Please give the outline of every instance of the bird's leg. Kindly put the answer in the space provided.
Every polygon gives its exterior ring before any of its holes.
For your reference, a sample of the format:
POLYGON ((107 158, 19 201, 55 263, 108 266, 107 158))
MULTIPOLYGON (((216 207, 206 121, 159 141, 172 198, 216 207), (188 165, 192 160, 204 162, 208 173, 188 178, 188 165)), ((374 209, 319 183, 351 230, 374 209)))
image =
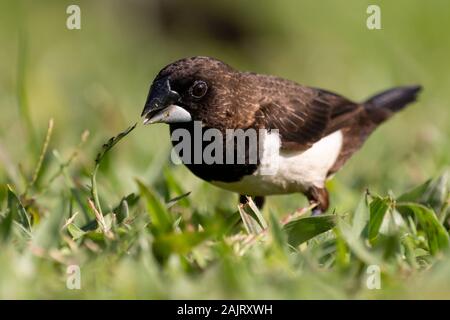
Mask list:
POLYGON ((310 204, 315 204, 317 205, 313 210, 311 215, 316 216, 326 212, 329 206, 329 197, 328 192, 326 188, 310 187, 307 192, 306 195, 310 204))
MULTIPOLYGON (((257 207, 257 208, 261 210, 262 209, 264 205, 265 199, 263 196, 254 196, 256 197, 252 197, 253 201, 257 207)), ((240 195, 239 202, 240 204, 244 205, 248 202, 247 197, 246 195, 240 195)))

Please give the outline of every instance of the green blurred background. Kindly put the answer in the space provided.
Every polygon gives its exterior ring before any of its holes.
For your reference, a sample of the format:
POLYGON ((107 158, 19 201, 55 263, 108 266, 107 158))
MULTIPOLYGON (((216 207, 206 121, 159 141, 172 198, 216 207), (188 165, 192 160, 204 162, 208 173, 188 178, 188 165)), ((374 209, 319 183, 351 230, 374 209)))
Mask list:
MULTIPOLYGON (((163 0, 27 1, 0 0, 0 183, 10 183, 20 190, 25 186, 24 176, 29 178, 37 161, 49 119, 53 117, 55 124, 50 150, 56 149, 65 159, 71 154, 85 129, 91 133, 72 171, 81 184, 87 183, 95 155, 102 143, 135 122, 140 124, 115 150, 102 167, 99 180, 102 196, 116 203, 125 195, 136 190, 135 177, 154 185, 161 184, 163 167, 170 165, 168 127, 163 125, 142 127, 140 116, 151 81, 160 69, 174 60, 189 56, 206 55, 220 59, 239 69, 277 75, 303 84, 332 90, 358 102, 379 91, 393 86, 419 83, 425 88, 418 102, 396 116, 375 132, 360 152, 355 155, 330 183, 332 201, 331 208, 339 212, 352 211, 364 189, 381 194, 398 194, 442 172, 450 162, 450 72, 448 31, 450 27, 450 2, 410 0, 386 1, 262 1, 258 0, 238 1, 163 0), (382 30, 368 30, 366 26, 368 4, 378 4, 381 8, 382 30), (72 3, 81 7, 81 30, 67 30, 66 25, 66 9, 72 3)), ((208 185, 195 177, 183 166, 173 166, 171 170, 191 196, 196 207, 202 211, 212 211, 219 207, 236 209, 237 196, 208 185)), ((267 207, 282 215, 306 204, 305 199, 299 195, 269 197, 267 207)), ((51 154, 44 159, 49 163, 37 183, 46 179, 56 165, 50 161, 51 154)), ((56 192, 47 194, 46 210, 52 210, 56 192)))

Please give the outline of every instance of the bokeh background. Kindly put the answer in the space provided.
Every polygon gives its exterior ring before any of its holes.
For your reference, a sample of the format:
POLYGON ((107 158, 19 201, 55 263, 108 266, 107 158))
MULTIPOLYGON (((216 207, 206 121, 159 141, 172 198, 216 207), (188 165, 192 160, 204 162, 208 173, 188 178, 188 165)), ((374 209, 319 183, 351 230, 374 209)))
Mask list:
MULTIPOLYGON (((204 183, 195 177, 184 167, 170 165, 168 127, 163 125, 142 126, 140 116, 151 81, 160 69, 174 60, 189 56, 206 55, 220 59, 239 69, 281 76, 303 84, 331 90, 359 102, 375 93, 393 86, 420 83, 424 88, 419 100, 378 129, 367 142, 362 150, 354 156, 329 184, 332 200, 331 209, 340 212, 352 211, 365 188, 380 194, 399 194, 431 177, 439 175, 450 162, 450 43, 448 39, 450 2, 410 0, 386 1, 289 1, 162 0, 30 1, 0 0, 0 183, 11 183, 18 189, 23 189, 36 164, 50 117, 54 119, 54 129, 50 147, 66 159, 78 144, 85 129, 91 133, 71 170, 81 184, 86 183, 96 154, 103 142, 137 121, 139 126, 118 145, 102 166, 98 179, 102 195, 116 204, 123 195, 137 190, 134 178, 138 177, 149 184, 157 186, 163 180, 162 169, 168 167, 191 195, 192 202, 199 210, 212 212, 219 207, 236 209, 237 196, 204 183), (366 26, 368 4, 378 4, 381 8, 382 30, 368 30, 366 26), (72 3, 81 7, 81 30, 67 30, 66 25, 66 9, 72 3)), ((269 197, 267 208, 282 215, 306 204, 302 195, 269 197)), ((56 166, 51 151, 44 161, 47 165, 37 181, 42 184, 56 166)), ((56 192, 47 194, 46 209, 51 211, 54 206, 56 192)))

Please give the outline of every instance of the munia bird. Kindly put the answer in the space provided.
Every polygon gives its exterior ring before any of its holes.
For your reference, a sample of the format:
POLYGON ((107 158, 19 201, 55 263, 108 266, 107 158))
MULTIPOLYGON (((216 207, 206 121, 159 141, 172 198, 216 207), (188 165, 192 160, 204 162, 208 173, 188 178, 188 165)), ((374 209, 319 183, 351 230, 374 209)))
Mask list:
POLYGON ((258 144, 263 150, 259 155, 256 163, 227 164, 223 163, 194 163, 190 161, 185 164, 195 175, 219 187, 239 193, 241 203, 246 201, 246 196, 252 196, 257 206, 262 207, 265 196, 279 194, 304 193, 311 204, 316 204, 314 214, 325 212, 329 206, 329 198, 325 183, 360 148, 371 133, 383 122, 415 100, 421 87, 416 85, 393 88, 375 95, 362 103, 356 103, 338 94, 326 90, 304 86, 282 78, 248 72, 241 72, 214 58, 197 56, 176 61, 163 68, 153 81, 142 115, 146 124, 160 122, 169 124, 171 133, 180 127, 193 133, 195 121, 201 121, 202 130, 215 128, 225 135, 226 129, 266 129, 268 134, 259 139, 258 144), (274 161, 279 165, 274 174, 263 174, 261 169, 274 161))

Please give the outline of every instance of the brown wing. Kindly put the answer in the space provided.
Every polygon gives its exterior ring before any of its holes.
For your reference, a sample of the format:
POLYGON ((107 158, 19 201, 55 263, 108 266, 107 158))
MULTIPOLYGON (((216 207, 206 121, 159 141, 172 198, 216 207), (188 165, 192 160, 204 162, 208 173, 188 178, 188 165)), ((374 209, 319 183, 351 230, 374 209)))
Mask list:
POLYGON ((262 127, 269 129, 278 129, 281 137, 282 144, 282 148, 290 150, 306 150, 323 137, 337 130, 351 125, 354 121, 355 117, 361 112, 362 108, 358 105, 339 95, 324 90, 312 88, 308 88, 288 83, 287 90, 281 90, 273 93, 260 102, 260 106, 255 115, 256 122, 262 127))

